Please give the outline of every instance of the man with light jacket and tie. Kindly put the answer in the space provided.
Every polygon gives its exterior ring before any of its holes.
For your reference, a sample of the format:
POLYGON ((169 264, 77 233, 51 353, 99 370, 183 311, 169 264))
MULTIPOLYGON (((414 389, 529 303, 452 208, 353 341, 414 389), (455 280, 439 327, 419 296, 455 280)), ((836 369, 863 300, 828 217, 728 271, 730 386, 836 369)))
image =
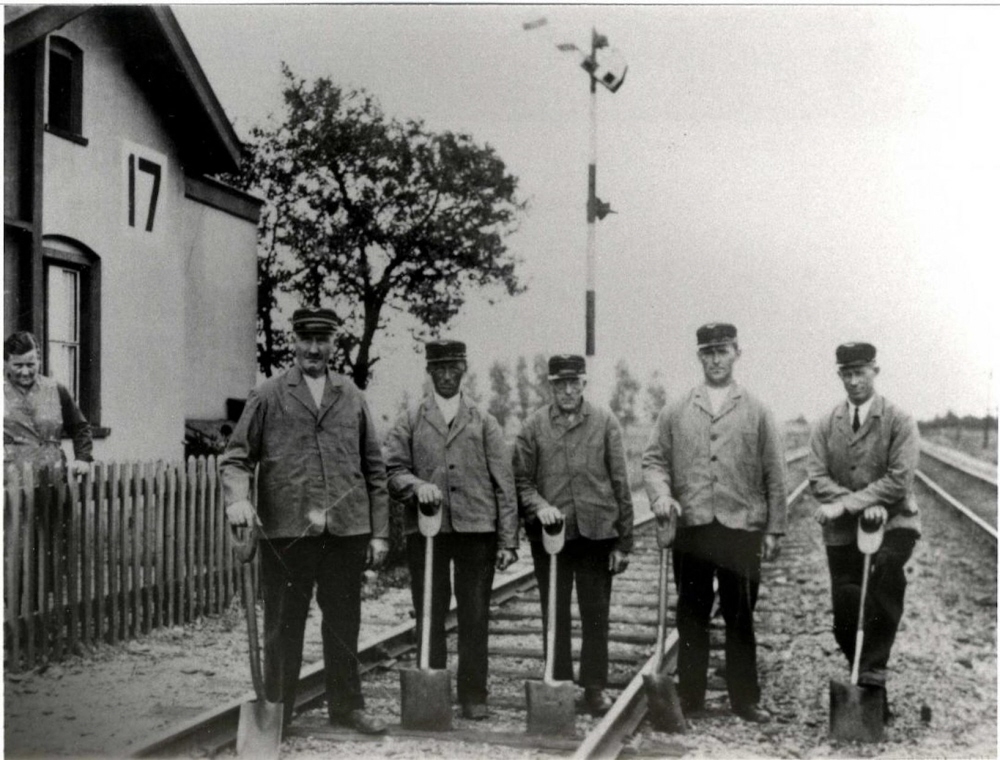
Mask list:
POLYGON ((822 527, 830 573, 835 637, 849 664, 853 663, 864 555, 858 549, 856 538, 858 516, 886 522, 882 545, 872 557, 872 567, 866 597, 864 643, 860 658, 858 685, 880 692, 885 720, 891 718, 886 691, 887 664, 902 614, 907 583, 905 568, 920 535, 921 522, 912 484, 919 457, 919 432, 913 418, 875 391, 874 382, 879 372, 874 345, 858 341, 839 345, 835 353, 839 376, 848 397, 815 424, 811 435, 808 474, 812 493, 819 505, 816 516, 822 527))

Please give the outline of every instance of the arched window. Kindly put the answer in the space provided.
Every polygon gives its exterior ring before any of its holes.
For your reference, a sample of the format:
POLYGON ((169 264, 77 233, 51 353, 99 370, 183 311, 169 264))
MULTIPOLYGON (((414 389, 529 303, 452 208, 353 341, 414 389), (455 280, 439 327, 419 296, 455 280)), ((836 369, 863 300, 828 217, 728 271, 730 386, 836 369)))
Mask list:
POLYGON ((43 254, 45 289, 45 314, 43 360, 45 373, 65 385, 73 394, 85 415, 95 428, 100 427, 100 333, 100 293, 101 269, 100 258, 89 248, 69 238, 54 235, 43 237, 43 254))

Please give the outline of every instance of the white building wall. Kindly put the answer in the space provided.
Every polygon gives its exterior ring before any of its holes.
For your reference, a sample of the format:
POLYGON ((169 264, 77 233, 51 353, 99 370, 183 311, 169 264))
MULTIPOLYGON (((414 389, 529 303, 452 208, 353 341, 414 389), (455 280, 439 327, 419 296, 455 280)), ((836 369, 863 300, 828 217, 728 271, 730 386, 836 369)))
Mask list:
POLYGON ((225 402, 227 398, 244 398, 256 382, 256 227, 254 223, 203 204, 188 200, 189 228, 193 236, 185 269, 186 293, 186 364, 189 369, 186 387, 186 417, 193 419, 225 419, 225 402))
POLYGON ((84 70, 82 135, 90 141, 86 147, 47 133, 44 139, 44 235, 68 235, 92 249, 101 258, 101 427, 111 428, 109 437, 95 441, 95 458, 109 460, 180 459, 183 453, 184 419, 205 412, 218 413, 226 395, 244 395, 254 374, 253 350, 254 306, 246 301, 256 298, 253 223, 219 219, 223 214, 184 197, 184 177, 174 144, 133 79, 124 70, 124 60, 114 38, 88 13, 58 31, 83 49, 84 70), (128 155, 147 158, 161 165, 162 176, 152 232, 145 231, 152 181, 150 174, 136 171, 135 226, 128 226, 128 155), (250 263, 237 255, 218 261, 231 246, 226 237, 238 229, 239 246, 249 245, 250 263), (186 285, 217 276, 217 283, 197 282, 197 306, 187 322, 186 285), (187 351, 186 337, 201 331, 197 346, 187 351), (222 299, 210 308, 204 302, 217 296, 222 299))

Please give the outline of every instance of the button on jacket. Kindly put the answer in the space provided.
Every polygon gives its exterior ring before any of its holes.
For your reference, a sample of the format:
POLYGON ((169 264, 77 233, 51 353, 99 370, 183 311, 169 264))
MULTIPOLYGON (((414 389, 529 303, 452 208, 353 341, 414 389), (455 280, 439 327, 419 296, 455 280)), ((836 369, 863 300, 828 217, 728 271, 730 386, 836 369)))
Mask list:
POLYGON ((389 532, 385 466, 368 407, 362 393, 348 378, 328 371, 322 403, 318 409, 300 370, 296 365, 283 374, 265 381, 249 394, 245 409, 219 462, 226 504, 249 498, 251 478, 255 464, 259 464, 257 509, 266 538, 318 535, 326 531, 336 536, 371 534, 374 538, 388 538, 389 532))
POLYGON ((786 527, 786 494, 783 446, 771 412, 758 400, 738 385, 732 384, 730 394, 717 414, 713 414, 705 385, 697 386, 682 400, 661 412, 642 459, 644 482, 652 504, 671 495, 683 507, 678 526, 689 527, 711 524, 715 520, 729 528, 783 535, 786 527))
POLYGON ((534 516, 546 503, 559 508, 565 516, 567 541, 580 536, 593 540, 616 539, 615 550, 630 552, 633 544, 633 507, 620 425, 614 416, 584 400, 574 422, 568 425, 555 404, 545 405, 526 420, 516 440, 514 456, 514 467, 519 501, 529 538, 538 540, 541 528, 534 516))
POLYGON ((854 516, 870 506, 883 505, 890 515, 885 530, 908 528, 920 532, 920 517, 913 489, 913 480, 919 457, 919 435, 916 424, 910 416, 876 393, 866 421, 857 432, 853 432, 847 402, 842 402, 815 424, 811 435, 808 473, 812 494, 821 504, 841 500, 848 513, 823 527, 824 542, 829 545, 851 544, 856 540, 854 516))
MULTIPOLYGON (((428 397, 417 407, 401 414, 386 441, 386 459, 390 496, 406 505, 417 504, 414 498, 417 487, 426 483, 437 485, 443 495, 442 532, 498 532, 499 548, 517 549, 518 544, 516 495, 509 454, 499 425, 494 417, 461 399, 457 413, 449 427, 432 397, 428 397)), ((417 531, 416 508, 407 508, 404 514, 404 533, 409 534, 417 531)))

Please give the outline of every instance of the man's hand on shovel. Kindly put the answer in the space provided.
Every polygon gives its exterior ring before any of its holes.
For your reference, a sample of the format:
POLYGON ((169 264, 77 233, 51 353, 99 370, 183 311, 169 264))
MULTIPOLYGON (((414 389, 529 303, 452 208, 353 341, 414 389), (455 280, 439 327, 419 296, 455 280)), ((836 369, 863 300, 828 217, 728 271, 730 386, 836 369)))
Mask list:
POLYGON ((612 575, 620 574, 626 570, 629 564, 629 558, 627 553, 616 549, 611 552, 609 559, 609 570, 612 575))
POLYGON ((765 534, 762 547, 762 559, 765 561, 772 561, 777 559, 780 553, 780 536, 775 534, 765 534))
POLYGON ((884 524, 888 518, 888 513, 886 507, 879 505, 875 505, 866 508, 862 514, 862 518, 866 523, 873 524, 884 524))
POLYGON ((682 513, 682 506, 673 498, 669 496, 657 499, 651 506, 651 510, 658 521, 666 521, 672 517, 679 518, 682 513))
POLYGON ((233 526, 247 526, 260 525, 260 521, 256 512, 250 501, 246 500, 242 500, 233 503, 226 507, 226 512, 229 523, 233 526))
POLYGON ((423 483, 417 487, 415 495, 418 504, 431 504, 436 505, 441 503, 443 499, 443 495, 438 486, 432 483, 423 483))

